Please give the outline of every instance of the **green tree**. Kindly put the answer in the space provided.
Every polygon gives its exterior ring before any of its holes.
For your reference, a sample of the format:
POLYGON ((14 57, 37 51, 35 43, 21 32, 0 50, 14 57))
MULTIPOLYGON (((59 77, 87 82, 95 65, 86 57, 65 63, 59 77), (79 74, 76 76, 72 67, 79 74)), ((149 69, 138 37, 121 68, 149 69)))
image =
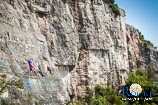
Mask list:
POLYGON ((135 72, 131 72, 129 77, 126 82, 126 86, 130 87, 132 84, 136 83, 140 85, 141 85, 142 89, 142 91, 140 95, 138 96, 143 97, 144 97, 144 92, 148 93, 152 92, 153 99, 150 101, 145 102, 145 103, 142 101, 128 102, 130 104, 134 105, 138 105, 142 104, 149 105, 158 103, 157 97, 153 97, 157 94, 154 93, 157 93, 158 89, 158 86, 154 83, 153 78, 154 80, 154 69, 152 63, 151 63, 146 70, 140 69, 142 68, 138 68, 135 72))
POLYGON ((96 84, 94 88, 93 89, 89 89, 89 94, 90 92, 89 96, 85 96, 78 102, 83 103, 80 105, 85 105, 85 103, 89 105, 119 105, 117 104, 121 105, 124 105, 124 103, 121 99, 121 97, 117 96, 117 94, 115 90, 110 87, 104 88, 106 87, 101 86, 100 84, 96 84))
POLYGON ((100 96, 97 97, 93 99, 92 98, 92 102, 91 105, 106 105, 106 99, 104 97, 100 96))
POLYGON ((153 66, 153 64, 154 63, 150 62, 149 67, 148 65, 146 72, 147 70, 147 75, 148 81, 153 81, 154 80, 154 76, 155 70, 153 66))

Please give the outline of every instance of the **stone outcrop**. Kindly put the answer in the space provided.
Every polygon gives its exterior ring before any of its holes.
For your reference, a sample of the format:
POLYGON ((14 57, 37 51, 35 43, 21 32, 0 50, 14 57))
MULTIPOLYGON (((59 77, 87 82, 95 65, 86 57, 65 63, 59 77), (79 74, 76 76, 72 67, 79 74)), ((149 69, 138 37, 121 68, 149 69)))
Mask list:
POLYGON ((141 40, 140 35, 141 34, 137 28, 136 30, 133 26, 126 24, 126 36, 128 40, 129 38, 129 42, 127 39, 128 47, 127 45, 128 51, 128 57, 130 72, 135 70, 140 67, 141 68, 147 69, 150 66, 148 65, 152 65, 153 66, 155 71, 154 73, 155 73, 154 77, 154 81, 157 82, 158 76, 157 77, 158 70, 157 72, 158 68, 158 53, 157 49, 153 47, 152 43, 147 45, 148 46, 145 46, 146 42, 149 42, 146 40, 141 40))
POLYGON ((149 59, 154 61, 157 66, 158 52, 151 48, 148 52, 145 52, 141 42, 139 39, 139 31, 133 27, 125 24, 125 10, 120 9, 121 16, 116 17, 109 7, 109 5, 100 0, 47 0, 44 2, 40 2, 40 0, 23 0, 10 0, 15 2, 10 3, 9 0, 1 0, 0 3, 0 72, 15 75, 23 80, 25 88, 35 96, 43 104, 62 105, 71 100, 79 99, 79 97, 87 94, 87 89, 92 87, 96 84, 99 83, 105 86, 112 86, 117 89, 119 89, 121 85, 125 84, 125 80, 128 76, 129 72, 136 69, 138 67, 145 67, 145 65, 149 64, 149 59), (34 60, 36 74, 32 77, 26 60, 30 58, 34 60), (127 36, 131 39, 129 44, 127 41, 127 36))
POLYGON ((140 41, 139 34, 140 34, 139 30, 134 28, 133 26, 126 24, 126 37, 129 38, 128 44, 127 49, 128 47, 128 57, 130 70, 133 71, 137 68, 139 67, 143 68, 147 68, 148 65, 152 62, 154 67, 157 73, 158 64, 157 66, 158 63, 157 61, 158 59, 158 53, 156 49, 150 46, 151 47, 145 47, 142 41, 141 39, 140 41))

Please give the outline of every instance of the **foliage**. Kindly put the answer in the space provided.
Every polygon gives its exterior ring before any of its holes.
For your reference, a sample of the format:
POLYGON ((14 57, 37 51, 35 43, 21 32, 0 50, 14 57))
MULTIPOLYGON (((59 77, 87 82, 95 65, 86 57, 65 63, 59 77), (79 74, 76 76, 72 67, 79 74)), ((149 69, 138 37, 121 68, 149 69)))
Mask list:
POLYGON ((71 105, 71 101, 69 100, 65 100, 65 104, 67 105, 71 105))
POLYGON ((78 105, 83 105, 81 101, 76 101, 75 104, 78 105))
MULTIPOLYGON (((126 86, 131 87, 129 86, 135 83, 139 84, 140 86, 141 84, 142 90, 142 91, 140 95, 138 96, 143 97, 144 97, 144 92, 148 93, 152 92, 152 98, 154 98, 150 101, 146 101, 145 104, 146 105, 153 105, 157 103, 158 103, 157 97, 155 97, 155 93, 157 93, 158 91, 158 87, 154 82, 154 70, 153 65, 154 64, 150 63, 147 68, 148 69, 144 70, 140 68, 139 68, 134 72, 131 73, 127 81, 126 82, 126 86)), ((136 102, 128 102, 128 103, 136 105, 139 105, 143 103, 143 101, 138 101, 136 102)))
POLYGON ((28 7, 30 11, 30 12, 35 13, 35 10, 33 6, 28 6, 28 7))
POLYGON ((35 100, 35 105, 40 105, 40 102, 37 100, 35 100))
POLYGON ((11 103, 7 100, 3 99, 1 99, 1 105, 16 105, 12 103, 11 103))
POLYGON ((103 0, 104 3, 113 4, 114 4, 115 1, 113 0, 103 0))
POLYGON ((146 72, 147 70, 147 77, 148 81, 153 81, 154 80, 153 76, 154 78, 154 73, 155 71, 153 65, 152 61, 147 68, 146 72))
POLYGON ((95 84, 97 85, 94 87, 95 96, 104 96, 106 92, 104 88, 99 84, 95 84))
POLYGON ((106 105, 106 99, 104 97, 100 96, 97 97, 93 99, 92 100, 91 104, 94 105, 106 105))
POLYGON ((146 48, 148 48, 148 44, 145 42, 144 41, 143 46, 146 48))
POLYGON ((1 91, 0 89, 1 93, 3 93, 7 91, 7 85, 13 85, 18 87, 19 88, 24 89, 24 86, 22 80, 18 80, 15 84, 9 83, 11 84, 6 84, 6 82, 2 79, 0 79, 0 85, 1 91))
POLYGON ((5 83, 5 81, 1 79, 0 80, 0 87, 2 87, 5 83))
POLYGON ((32 94, 28 94, 29 101, 30 100, 34 99, 33 98, 32 94))
POLYGON ((119 9, 118 5, 116 4, 110 4, 110 7, 115 15, 115 17, 120 16, 121 15, 119 9))
POLYGON ((22 80, 18 80, 15 84, 15 86, 20 87, 18 88, 24 89, 24 85, 22 80))
POLYGON ((103 0, 103 2, 109 4, 109 6, 114 14, 115 14, 115 18, 116 17, 121 15, 119 9, 119 8, 117 4, 115 4, 115 0, 103 0))
POLYGON ((80 101, 76 101, 80 104, 77 105, 86 105, 84 104, 91 105, 119 105, 117 104, 121 105, 125 105, 123 104, 124 102, 120 99, 122 98, 116 95, 116 91, 110 87, 104 88, 106 87, 101 86, 100 84, 96 84, 94 88, 93 89, 89 89, 89 94, 91 95, 87 96, 84 96, 80 101))
POLYGON ((139 37, 139 39, 142 41, 144 41, 144 34, 143 36, 140 32, 139 37))
POLYGON ((145 48, 148 48, 149 46, 153 47, 153 45, 150 41, 146 40, 144 40, 143 43, 145 48))
POLYGON ((2 87, 5 83, 5 81, 1 79, 0 80, 0 87, 2 87))
MULTIPOLYGON (((18 81, 6 84, 6 83, 7 82, 2 79, 0 79, 0 85, 1 93, 2 93, 7 90, 7 85, 13 86, 12 85, 19 87, 18 88, 24 89, 23 81, 22 80, 18 80, 18 81)), ((15 105, 14 103, 10 102, 8 101, 10 100, 5 99, 1 99, 0 101, 0 105, 15 105)), ((34 101, 35 105, 40 105, 40 102, 36 99, 33 98, 32 94, 28 94, 28 98, 30 102, 33 101, 34 101)), ((16 99, 20 98, 19 97, 17 93, 14 93, 14 98, 16 99)), ((19 105, 22 103, 16 103, 16 105, 19 105)), ((6 77, 5 75, 4 77, 6 77)))
POLYGON ((154 46, 153 43, 152 43, 149 41, 144 39, 144 35, 141 34, 141 31, 139 34, 139 38, 142 42, 144 47, 147 48, 150 46, 153 47, 154 46))
POLYGON ((28 95, 28 99, 31 103, 32 101, 36 104, 34 105, 40 105, 40 101, 32 97, 34 96, 30 93, 28 95))
MULTIPOLYGON (((3 93, 7 91, 7 88, 5 87, 4 86, 6 82, 2 79, 0 79, 0 84, 1 92, 3 93)), ((1 93, 0 92, 0 94, 1 94, 1 93)))
POLYGON ((156 45, 154 48, 155 49, 157 49, 156 45))
POLYGON ((62 0, 65 5, 67 2, 67 0, 62 0))

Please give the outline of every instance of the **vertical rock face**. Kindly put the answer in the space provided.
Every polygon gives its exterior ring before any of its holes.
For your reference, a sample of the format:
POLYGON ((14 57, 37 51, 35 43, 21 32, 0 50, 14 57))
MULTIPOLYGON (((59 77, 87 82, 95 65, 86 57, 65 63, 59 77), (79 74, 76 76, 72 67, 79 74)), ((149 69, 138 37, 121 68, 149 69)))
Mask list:
POLYGON ((141 68, 147 69, 148 67, 152 65, 153 66, 155 71, 154 73, 155 73, 154 77, 154 81, 157 81, 158 77, 157 78, 158 70, 157 72, 158 68, 158 52, 154 47, 153 49, 153 45, 150 43, 149 42, 146 46, 146 42, 148 42, 148 41, 141 39, 141 34, 137 28, 136 30, 133 26, 126 24, 126 35, 127 43, 128 55, 129 69, 130 71, 134 71, 138 68, 140 67, 141 68))
POLYGON ((105 3, 101 0, 50 0, 43 2, 36 0, 32 2, 24 0, 16 0, 10 3, 5 0, 1 0, 0 3, 0 72, 2 72, 18 76, 23 79, 25 88, 31 92, 37 98, 43 103, 58 104, 62 104, 71 99, 76 99, 83 95, 87 94, 86 90, 98 83, 100 83, 104 86, 112 86, 118 89, 124 84, 130 70, 133 70, 140 66, 145 67, 145 65, 149 63, 149 59, 154 61, 155 65, 157 65, 158 53, 152 49, 147 52, 145 52, 138 35, 139 34, 137 30, 131 26, 125 24, 125 11, 120 8, 121 16, 115 17, 108 4, 105 3), (35 70, 35 74, 33 77, 31 74, 26 60, 30 58, 34 60, 35 70), (132 40, 127 41, 128 38, 132 40))
POLYGON ((129 59, 129 64, 130 70, 135 70, 137 67, 137 61, 139 60, 140 56, 139 54, 141 54, 141 52, 140 48, 141 50, 140 45, 141 43, 139 39, 139 31, 132 26, 128 25, 126 25, 126 34, 127 42, 128 46, 127 44, 129 59))
POLYGON ((158 64, 157 66, 158 62, 157 63, 158 59, 158 54, 157 50, 150 46, 149 47, 145 46, 143 41, 141 39, 140 41, 139 34, 140 34, 139 30, 134 28, 133 26, 126 24, 126 37, 128 40, 127 39, 128 47, 127 45, 128 50, 128 54, 129 66, 130 70, 132 71, 139 67, 146 68, 148 64, 149 65, 152 62, 155 69, 157 72, 158 64))

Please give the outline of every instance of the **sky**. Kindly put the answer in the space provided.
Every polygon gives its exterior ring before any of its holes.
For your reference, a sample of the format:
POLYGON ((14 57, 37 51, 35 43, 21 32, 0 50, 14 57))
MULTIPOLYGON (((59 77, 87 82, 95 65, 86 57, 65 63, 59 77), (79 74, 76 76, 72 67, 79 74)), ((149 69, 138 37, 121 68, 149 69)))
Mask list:
POLYGON ((158 47, 158 0, 115 0, 115 3, 119 5, 118 6, 126 11, 126 23, 134 26, 135 28, 139 29, 140 32, 144 35, 145 39, 151 41, 154 45, 158 47))

